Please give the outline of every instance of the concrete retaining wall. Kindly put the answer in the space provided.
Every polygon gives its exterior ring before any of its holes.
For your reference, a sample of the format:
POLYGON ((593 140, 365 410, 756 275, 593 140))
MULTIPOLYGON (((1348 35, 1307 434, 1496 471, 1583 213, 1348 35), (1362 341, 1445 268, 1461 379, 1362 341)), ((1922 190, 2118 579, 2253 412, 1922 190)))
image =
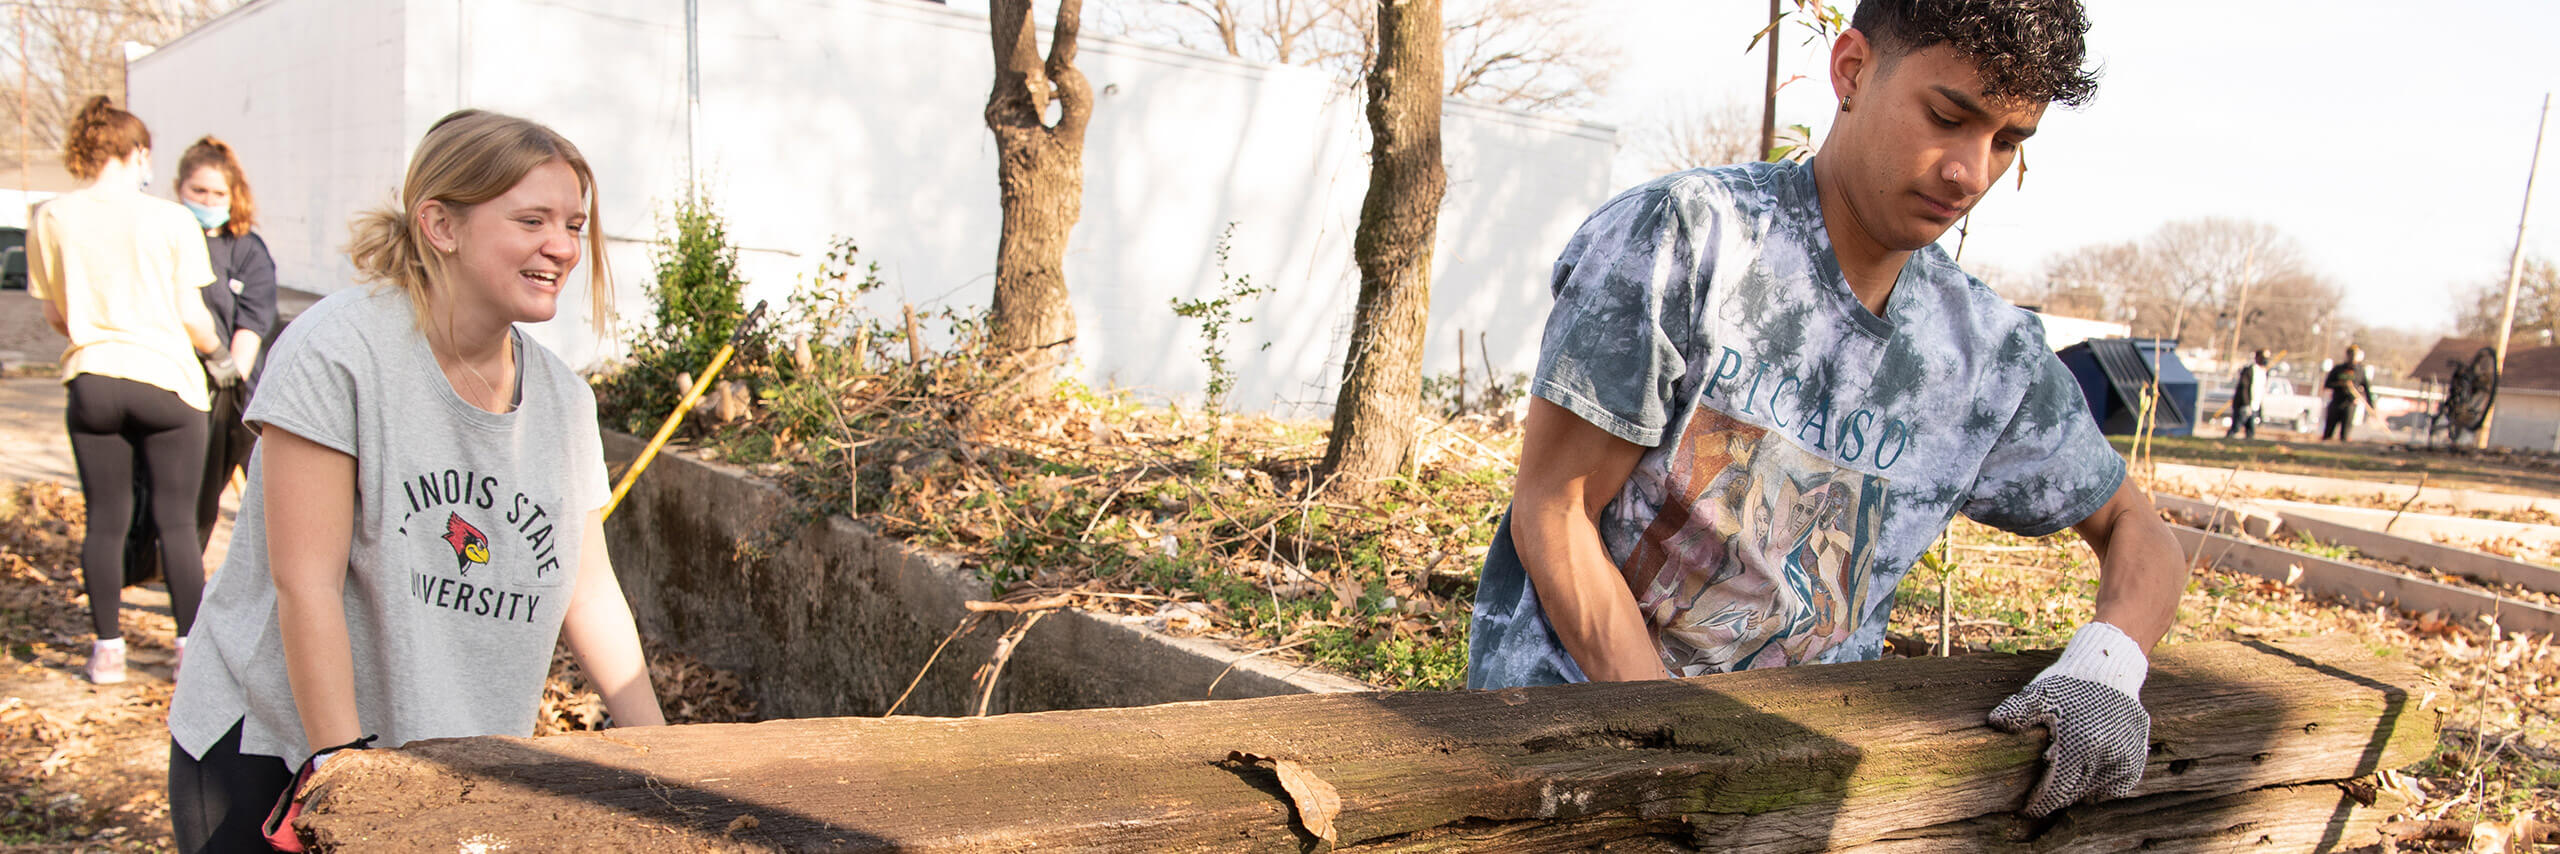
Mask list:
MULTIPOLYGON (((732 468, 662 453, 606 525, 617 572, 648 645, 671 645, 711 665, 734 671, 768 717, 866 716, 883 714, 963 615, 965 601, 992 598, 988 585, 951 555, 909 547, 846 517, 799 521, 781 491, 732 468), (762 544, 753 556, 741 556, 741 544, 762 544)), ((1027 635, 1002 674, 991 713, 1142 705, 1204 699, 1214 679, 1217 699, 1373 689, 1359 682, 1263 658, 1247 659, 1215 642, 1164 636, 1113 616, 1064 611, 1045 618, 1027 635)), ((997 635, 1018 616, 992 614, 975 632, 948 646, 900 713, 962 716, 975 705, 972 673, 990 658, 997 635)), ((607 457, 619 471, 644 444, 638 438, 610 432, 604 437, 607 457)))

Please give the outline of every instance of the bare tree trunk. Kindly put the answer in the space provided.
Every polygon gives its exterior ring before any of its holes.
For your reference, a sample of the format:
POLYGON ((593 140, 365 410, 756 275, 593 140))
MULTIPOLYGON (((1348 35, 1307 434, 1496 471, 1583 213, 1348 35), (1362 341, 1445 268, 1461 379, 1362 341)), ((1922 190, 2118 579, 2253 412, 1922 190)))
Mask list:
POLYGON ((993 347, 998 354, 1022 357, 1021 368, 1045 375, 1064 362, 1064 346, 1073 340, 1076 326, 1063 274, 1063 261, 1070 231, 1081 215, 1082 146, 1092 107, 1090 84, 1074 66, 1081 0, 1060 0, 1049 51, 1044 63, 1038 50, 1031 0, 992 0, 990 15, 995 78, 984 116, 998 144, 1002 221, 990 322, 993 347), (1054 125, 1047 118, 1052 101, 1058 108, 1054 125))
POLYGON ((1393 472, 1411 443, 1415 428, 1437 213, 1446 187, 1440 139, 1442 69, 1440 0, 1379 0, 1379 56, 1368 78, 1368 116, 1373 136, 1370 182, 1355 240, 1355 257, 1362 274, 1361 291, 1323 470, 1337 496, 1365 495, 1379 479, 1393 472))

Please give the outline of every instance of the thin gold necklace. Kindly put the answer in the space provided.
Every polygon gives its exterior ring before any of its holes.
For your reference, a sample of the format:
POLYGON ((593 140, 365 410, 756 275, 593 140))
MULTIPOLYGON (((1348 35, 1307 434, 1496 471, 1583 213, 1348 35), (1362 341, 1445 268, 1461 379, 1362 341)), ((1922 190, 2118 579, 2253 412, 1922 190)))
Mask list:
MULTIPOLYGON (((454 349, 453 362, 463 367, 481 385, 487 405, 480 406, 483 410, 504 413, 513 409, 495 393, 494 385, 461 355, 457 345, 454 349)), ((502 354, 502 361, 512 353, 512 331, 509 335, 510 340, 502 354)), ((450 317, 446 325, 449 340, 452 336, 450 317)), ((431 354, 433 350, 431 341, 431 354)))
POLYGON ((494 384, 489 381, 469 363, 465 360, 461 359, 457 351, 456 361, 462 365, 480 384, 484 391, 484 398, 495 411, 504 412, 512 409, 495 393, 494 384))

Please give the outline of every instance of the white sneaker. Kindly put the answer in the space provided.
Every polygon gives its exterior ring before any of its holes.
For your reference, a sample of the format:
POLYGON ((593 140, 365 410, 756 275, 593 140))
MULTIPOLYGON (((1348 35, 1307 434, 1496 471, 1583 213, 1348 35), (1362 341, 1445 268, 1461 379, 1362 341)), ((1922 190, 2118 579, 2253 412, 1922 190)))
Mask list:
POLYGON ((126 646, 119 640, 115 642, 94 642, 86 670, 88 678, 95 684, 106 685, 126 682, 126 646))

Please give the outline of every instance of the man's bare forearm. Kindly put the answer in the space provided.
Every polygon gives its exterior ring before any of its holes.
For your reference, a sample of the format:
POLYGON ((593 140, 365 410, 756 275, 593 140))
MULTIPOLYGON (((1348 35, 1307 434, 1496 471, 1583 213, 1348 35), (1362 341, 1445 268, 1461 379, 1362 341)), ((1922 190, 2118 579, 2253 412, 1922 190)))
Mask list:
POLYGON ((1513 542, 1547 619, 1568 653, 1590 679, 1601 681, 1648 679, 1666 675, 1634 595, 1605 548, 1596 526, 1601 509, 1621 490, 1645 449, 1615 436, 1547 400, 1533 397, 1527 418, 1511 520, 1513 542))
POLYGON ((2098 553, 2101 579, 2096 606, 2096 619, 2114 626, 2148 650, 2168 633, 2188 577, 2186 555, 2147 497, 2126 482, 2100 511, 2076 527, 2098 553))
POLYGON ((1515 506, 1511 529, 1525 569, 1537 592, 1543 612, 1565 648, 1588 677, 1596 681, 1622 681, 1659 678, 1666 674, 1635 598, 1609 556, 1590 518, 1568 502, 1547 502, 1542 506, 1515 506))

